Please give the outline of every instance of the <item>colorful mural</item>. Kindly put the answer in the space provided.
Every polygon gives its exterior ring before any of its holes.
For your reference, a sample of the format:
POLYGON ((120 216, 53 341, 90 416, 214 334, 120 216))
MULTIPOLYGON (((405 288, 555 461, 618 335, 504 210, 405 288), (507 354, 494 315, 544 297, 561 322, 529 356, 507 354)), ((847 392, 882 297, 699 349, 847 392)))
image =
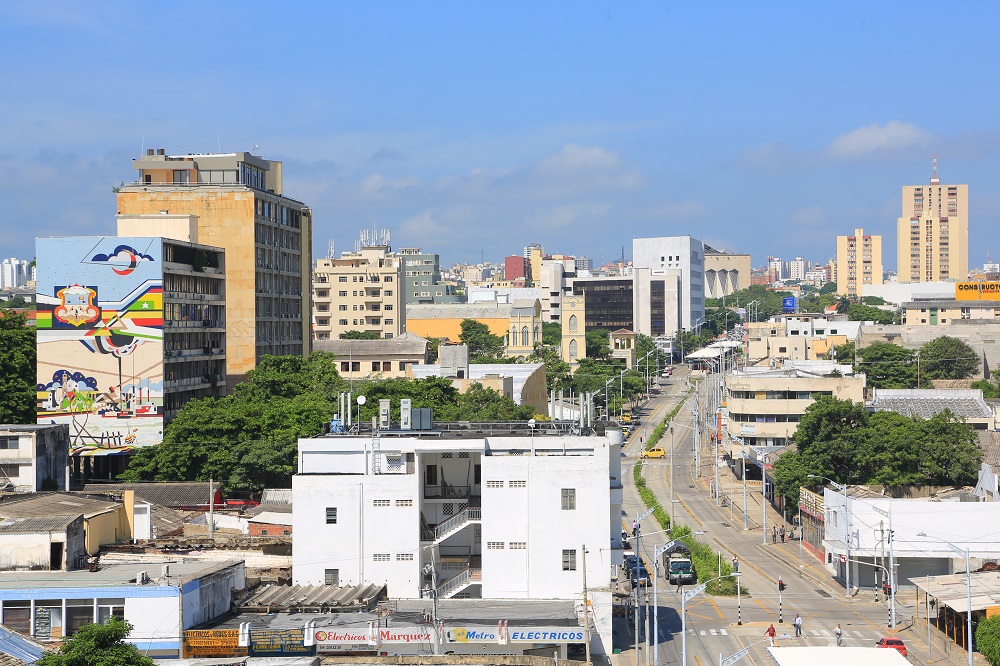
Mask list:
POLYGON ((125 447, 158 444, 163 438, 163 377, 162 241, 158 238, 69 237, 65 238, 40 238, 36 240, 38 313, 37 410, 39 423, 69 423, 73 446, 125 447))

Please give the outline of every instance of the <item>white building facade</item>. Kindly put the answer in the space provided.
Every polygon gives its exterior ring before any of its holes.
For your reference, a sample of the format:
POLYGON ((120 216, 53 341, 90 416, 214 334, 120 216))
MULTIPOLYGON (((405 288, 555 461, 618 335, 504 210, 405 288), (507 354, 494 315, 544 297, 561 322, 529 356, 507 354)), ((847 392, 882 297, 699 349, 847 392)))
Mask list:
POLYGON ((637 278, 634 290, 634 330, 645 335, 656 336, 694 327, 705 317, 704 297, 705 248, 703 242, 688 236, 633 239, 633 269, 637 278))
POLYGON ((418 433, 387 437, 332 436, 299 440, 298 474, 293 477, 293 583, 297 585, 329 585, 386 584, 391 598, 420 598, 436 588, 438 598, 532 599, 582 599, 584 562, 597 622, 594 650, 610 652, 610 572, 621 560, 621 432, 614 429, 605 436, 533 435, 526 429, 523 435, 496 437, 487 435, 423 437, 418 433))

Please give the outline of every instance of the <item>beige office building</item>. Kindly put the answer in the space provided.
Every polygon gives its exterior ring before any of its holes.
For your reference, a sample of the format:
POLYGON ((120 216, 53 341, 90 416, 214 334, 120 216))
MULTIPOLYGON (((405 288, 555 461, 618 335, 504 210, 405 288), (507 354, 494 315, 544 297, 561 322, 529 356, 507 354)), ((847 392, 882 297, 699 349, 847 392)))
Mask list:
POLYGON ((881 285, 883 273, 882 254, 882 236, 865 235, 863 229, 856 228, 853 235, 837 237, 837 292, 842 295, 854 298, 864 297, 864 285, 881 285))
POLYGON ((339 259, 321 259, 317 261, 313 276, 314 324, 314 340, 332 340, 349 331, 358 331, 377 334, 379 338, 394 338, 405 330, 406 308, 402 267, 404 258, 393 253, 388 245, 364 245, 352 252, 342 254, 339 259))
POLYGON ((751 284, 751 256, 747 254, 740 254, 717 250, 706 245, 704 256, 704 298, 723 298, 743 289, 748 288, 751 284))
POLYGON ((225 249, 226 279, 226 337, 225 356, 228 389, 239 383, 263 355, 302 355, 310 353, 310 283, 312 232, 312 212, 305 204, 283 195, 282 163, 258 157, 249 153, 166 155, 164 150, 150 150, 132 163, 138 174, 138 181, 120 187, 117 197, 119 220, 143 220, 131 230, 137 234, 144 225, 146 234, 164 236, 225 249))
POLYGON ((968 185, 942 185, 937 175, 936 168, 928 186, 904 186, 902 192, 902 214, 897 223, 897 242, 898 282, 905 283, 965 280, 968 274, 968 185))

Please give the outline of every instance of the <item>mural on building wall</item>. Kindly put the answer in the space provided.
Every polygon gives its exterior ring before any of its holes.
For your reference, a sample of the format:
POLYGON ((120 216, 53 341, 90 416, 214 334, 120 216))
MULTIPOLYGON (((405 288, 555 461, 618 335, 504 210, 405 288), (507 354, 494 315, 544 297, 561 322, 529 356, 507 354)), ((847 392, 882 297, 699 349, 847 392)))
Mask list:
POLYGON ((162 440, 163 420, 163 356, 162 241, 158 238, 77 237, 37 239, 37 286, 38 312, 37 411, 39 423, 68 423, 73 446, 138 446, 156 444, 162 440))

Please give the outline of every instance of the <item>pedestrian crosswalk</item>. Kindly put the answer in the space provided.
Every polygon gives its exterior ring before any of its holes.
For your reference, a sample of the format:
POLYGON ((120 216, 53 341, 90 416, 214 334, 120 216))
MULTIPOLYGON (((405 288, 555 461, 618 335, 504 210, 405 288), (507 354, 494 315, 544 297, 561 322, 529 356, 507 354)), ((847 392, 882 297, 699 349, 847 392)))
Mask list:
POLYGON ((699 635, 704 636, 710 635, 713 636, 725 636, 729 635, 726 629, 720 629, 699 630, 699 635))
MULTIPOLYGON (((848 628, 842 628, 844 643, 859 645, 877 641, 881 633, 848 628)), ((802 638, 816 640, 828 640, 832 642, 836 640, 834 629, 804 629, 802 638)), ((730 636, 729 630, 725 628, 717 628, 697 629, 689 628, 688 632, 692 635, 705 636, 730 636)), ((779 640, 795 639, 793 627, 780 627, 778 636, 779 640)))

